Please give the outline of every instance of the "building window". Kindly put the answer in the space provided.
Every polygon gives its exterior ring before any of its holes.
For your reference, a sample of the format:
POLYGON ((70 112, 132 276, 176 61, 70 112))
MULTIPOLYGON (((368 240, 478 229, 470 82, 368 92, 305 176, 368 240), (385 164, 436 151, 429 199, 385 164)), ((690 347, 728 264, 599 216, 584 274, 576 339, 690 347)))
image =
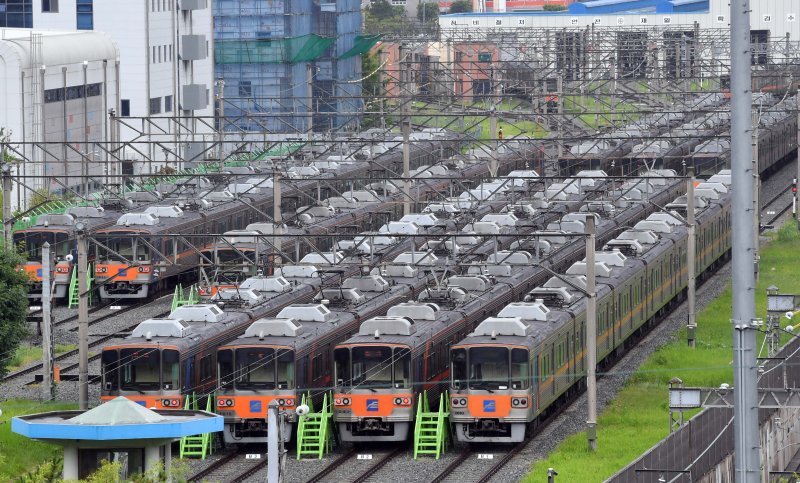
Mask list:
POLYGON ((42 13, 58 13, 58 0, 42 0, 42 13))
POLYGON ((172 96, 170 95, 164 97, 164 111, 165 113, 170 112, 172 112, 172 96))
POLYGON ((32 0, 0 0, 0 27, 25 28, 31 28, 33 23, 32 20, 32 8, 33 10, 32 0))
POLYGON ((251 81, 240 81, 238 89, 239 93, 239 97, 252 97, 252 86, 251 81))
POLYGON ((150 107, 149 112, 151 115, 158 114, 161 112, 161 99, 162 98, 159 97, 155 98, 151 98, 150 101, 150 107))
POLYGON ((129 117, 130 115, 130 100, 126 99, 122 99, 121 102, 120 109, 121 111, 120 116, 123 117, 129 117))
POLYGON ((93 30, 93 0, 76 0, 77 18, 77 30, 93 30))

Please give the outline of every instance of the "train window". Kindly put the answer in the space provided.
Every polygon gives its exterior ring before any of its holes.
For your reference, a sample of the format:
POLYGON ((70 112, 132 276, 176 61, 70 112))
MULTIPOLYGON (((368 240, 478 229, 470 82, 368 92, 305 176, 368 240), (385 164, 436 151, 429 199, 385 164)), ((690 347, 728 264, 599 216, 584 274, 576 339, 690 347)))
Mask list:
POLYGON ((224 388, 232 388, 233 384, 233 366, 233 352, 229 348, 224 350, 220 350, 217 355, 219 385, 224 388))
POLYGON ((159 374, 160 364, 158 350, 153 348, 137 348, 133 349, 121 349, 120 358, 123 370, 122 369, 120 389, 137 391, 142 390, 156 390, 160 387, 159 374))
POLYGON ((528 350, 514 348, 511 352, 511 385, 512 389, 525 389, 528 387, 529 375, 529 365, 528 350))
POLYGON ((179 354, 177 350, 167 349, 162 350, 162 388, 165 390, 171 390, 179 387, 179 374, 180 370, 179 359, 179 354))
POLYGON ((451 351, 451 384, 454 389, 465 389, 467 382, 467 356, 466 349, 456 348, 451 351))
MULTIPOLYGON (((295 387, 294 364, 294 351, 288 350, 279 350, 279 353, 277 361, 277 379, 278 389, 292 389, 295 387)), ((328 367, 327 362, 324 367, 328 367)))
POLYGON ((201 358, 200 361, 200 377, 201 381, 205 381, 213 376, 211 354, 201 358))
POLYGON ((504 347, 474 347, 469 350, 468 362, 469 364, 469 380, 471 389, 507 389, 509 382, 509 358, 508 349, 504 347))
POLYGON ((407 388, 411 387, 411 372, 410 368, 411 360, 411 353, 409 348, 401 348, 395 349, 394 356, 394 388, 407 388))
POLYGON ((268 348, 257 348, 241 348, 236 350, 236 355, 235 359, 236 365, 237 388, 244 389, 258 388, 265 389, 275 389, 275 366, 274 349, 268 348))
POLYGON ((385 346, 366 346, 353 348, 351 353, 352 363, 352 385, 364 388, 392 388, 392 366, 391 362, 392 352, 392 348, 385 346))
POLYGON ((101 360, 102 364, 102 391, 110 391, 118 389, 119 385, 119 356, 117 350, 106 350, 102 352, 101 360))

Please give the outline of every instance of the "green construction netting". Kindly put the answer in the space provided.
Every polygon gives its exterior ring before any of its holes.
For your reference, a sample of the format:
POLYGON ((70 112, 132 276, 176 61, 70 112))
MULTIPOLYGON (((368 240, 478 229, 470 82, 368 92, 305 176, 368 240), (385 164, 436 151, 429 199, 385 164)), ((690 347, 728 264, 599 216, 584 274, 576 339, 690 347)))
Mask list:
POLYGON ((338 58, 340 59, 345 59, 357 56, 367 52, 381 40, 383 34, 378 34, 374 35, 357 35, 355 38, 355 42, 353 47, 338 58))
POLYGON ((335 39, 311 34, 304 36, 280 39, 250 40, 223 40, 215 42, 215 63, 220 64, 255 63, 299 63, 312 61, 319 57, 326 49, 332 45, 335 39))

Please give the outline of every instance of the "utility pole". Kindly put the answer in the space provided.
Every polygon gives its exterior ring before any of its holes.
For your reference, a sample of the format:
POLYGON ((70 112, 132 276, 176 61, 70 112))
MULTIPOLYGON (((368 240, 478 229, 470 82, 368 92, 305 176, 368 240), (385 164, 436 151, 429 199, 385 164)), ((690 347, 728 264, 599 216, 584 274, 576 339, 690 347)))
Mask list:
MULTIPOLYGON (((797 182, 800 181, 800 154, 796 158, 796 171, 795 180, 792 185, 793 189, 792 197, 793 209, 793 214, 799 226, 800 226, 800 210, 797 209, 798 203, 797 182)), ((798 119, 798 127, 796 145, 800 150, 800 109, 798 109, 797 117, 798 119)), ((800 99, 800 88, 798 88, 797 94, 797 98, 800 99)))
POLYGON ((313 72, 312 63, 308 62, 306 70, 307 79, 306 90, 306 99, 307 97, 306 105, 308 121, 307 126, 308 139, 311 140, 313 136, 313 117, 314 113, 313 106, 313 72))
POLYGON ((752 156, 752 172, 753 208, 752 212, 755 229, 753 235, 754 258, 755 262, 753 266, 755 279, 757 283, 759 275, 760 255, 759 239, 761 222, 760 212, 760 186, 761 182, 760 178, 758 148, 759 124, 759 119, 758 112, 751 112, 753 129, 751 138, 752 140, 751 148, 752 156))
POLYGON ((268 406, 268 439, 267 468, 268 474, 267 483, 280 483, 279 447, 278 428, 279 421, 278 414, 279 409, 278 404, 275 400, 271 400, 268 406))
POLYGON ((88 128, 88 101, 86 93, 88 81, 88 75, 87 71, 88 67, 88 61, 84 60, 83 65, 83 131, 84 153, 82 161, 82 175, 83 187, 82 196, 87 199, 89 191, 89 175, 90 171, 89 164, 89 159, 90 153, 89 149, 88 128))
POLYGON ((595 246, 596 242, 595 225, 595 220, 593 216, 587 216, 585 220, 586 240, 586 288, 587 294, 586 337, 587 395, 588 410, 587 427, 587 438, 589 450, 593 452, 597 450, 597 395, 596 378, 597 346, 596 306, 595 267, 595 246))
MULTIPOLYGON (((281 178, 280 173, 276 171, 273 176, 273 235, 276 235, 282 225, 282 197, 280 180, 281 178)), ((279 244, 284 239, 273 236, 272 240, 273 250, 273 274, 280 264, 280 251, 279 244)))
POLYGON ((490 80, 491 86, 490 93, 491 97, 490 118, 490 124, 489 131, 491 151, 490 156, 490 177, 497 177, 498 161, 497 163, 498 147, 497 112, 497 91, 495 75, 495 69, 492 67, 490 75, 491 76, 490 80))
POLYGON ((78 306, 79 370, 79 410, 88 410, 88 301, 89 291, 87 274, 88 268, 87 251, 87 234, 83 223, 79 222, 76 224, 78 259, 78 285, 79 297, 78 306))
POLYGON ((42 401, 49 401, 54 396, 53 392, 52 375, 52 349, 51 326, 51 261, 50 244, 46 241, 42 246, 42 336, 43 362, 42 401))
POLYGON ((0 177, 2 177, 3 203, 2 211, 3 215, 3 230, 5 246, 9 249, 12 245, 11 198, 12 183, 11 170, 11 165, 6 162, 6 145, 3 141, 0 151, 0 177))
POLYGON ((755 315, 755 291, 753 231, 757 229, 753 224, 753 192, 752 151, 748 143, 751 139, 752 119, 750 20, 750 0, 731 0, 731 98, 732 206, 732 307, 734 379, 734 413, 735 479, 737 483, 757 483, 760 479, 760 437, 758 413, 757 367, 756 356, 756 331, 753 326, 755 315))
POLYGON ((403 67, 403 57, 405 50, 402 45, 399 50, 399 55, 401 66, 400 73, 401 85, 401 89, 405 91, 405 96, 401 100, 403 117, 402 126, 403 148, 403 182, 404 200, 403 204, 405 216, 411 213, 410 174, 410 139, 411 121, 409 113, 410 107, 413 97, 409 85, 411 78, 411 63, 407 62, 403 67))
POLYGON ((695 252, 696 248, 695 229, 695 208, 694 185, 695 179, 694 166, 688 166, 689 176, 687 180, 686 192, 687 194, 687 220, 688 230, 687 253, 687 267, 688 283, 687 287, 688 309, 687 331, 688 347, 696 347, 696 269, 695 252))
POLYGON ((225 105, 224 91, 225 83, 224 79, 219 79, 217 82, 217 105, 218 125, 217 129, 218 143, 218 158, 221 164, 224 157, 224 126, 225 122, 224 109, 225 105))

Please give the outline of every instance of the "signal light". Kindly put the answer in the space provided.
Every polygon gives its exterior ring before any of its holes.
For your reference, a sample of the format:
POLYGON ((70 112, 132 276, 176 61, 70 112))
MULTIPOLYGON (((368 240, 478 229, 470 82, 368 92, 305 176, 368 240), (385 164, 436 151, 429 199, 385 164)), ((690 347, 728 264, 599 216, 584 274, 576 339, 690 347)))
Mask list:
POLYGON ((793 194, 796 194, 797 192, 797 178, 793 178, 792 185, 791 189, 793 194))

